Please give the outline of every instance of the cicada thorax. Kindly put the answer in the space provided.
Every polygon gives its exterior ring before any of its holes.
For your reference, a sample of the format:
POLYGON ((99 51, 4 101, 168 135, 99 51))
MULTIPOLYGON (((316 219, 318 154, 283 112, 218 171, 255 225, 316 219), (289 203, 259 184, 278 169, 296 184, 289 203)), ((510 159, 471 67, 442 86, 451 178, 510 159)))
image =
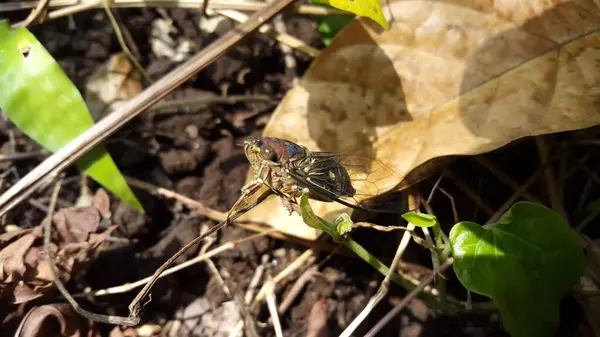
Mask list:
POLYGON ((280 163, 284 164, 292 160, 304 157, 308 154, 305 148, 299 145, 284 139, 268 137, 263 137, 262 140, 274 150, 280 163))

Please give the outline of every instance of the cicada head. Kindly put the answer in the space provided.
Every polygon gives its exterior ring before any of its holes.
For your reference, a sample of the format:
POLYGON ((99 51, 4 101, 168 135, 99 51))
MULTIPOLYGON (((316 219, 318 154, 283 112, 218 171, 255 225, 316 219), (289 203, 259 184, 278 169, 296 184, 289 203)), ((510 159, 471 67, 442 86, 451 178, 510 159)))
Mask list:
POLYGON ((261 165, 260 151, 262 143, 261 138, 252 137, 248 137, 243 141, 244 152, 254 171, 258 172, 261 165))

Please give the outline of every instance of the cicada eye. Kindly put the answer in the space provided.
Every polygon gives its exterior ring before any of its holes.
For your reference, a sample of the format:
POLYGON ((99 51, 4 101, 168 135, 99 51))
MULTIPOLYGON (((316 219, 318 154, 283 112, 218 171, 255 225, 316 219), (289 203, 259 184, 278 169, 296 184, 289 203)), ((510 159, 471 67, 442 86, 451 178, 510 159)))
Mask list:
POLYGON ((261 147, 260 154, 263 159, 273 162, 279 162, 277 154, 271 146, 265 145, 261 147))

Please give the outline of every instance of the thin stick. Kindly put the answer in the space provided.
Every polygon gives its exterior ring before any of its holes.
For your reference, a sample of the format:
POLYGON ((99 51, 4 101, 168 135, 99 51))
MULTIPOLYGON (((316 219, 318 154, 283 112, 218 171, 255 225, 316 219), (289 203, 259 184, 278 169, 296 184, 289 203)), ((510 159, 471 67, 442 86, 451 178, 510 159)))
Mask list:
POLYGON ((105 0, 101 2, 110 21, 122 50, 130 61, 145 79, 147 83, 154 83, 150 77, 133 54, 124 39, 123 34, 108 4, 110 0, 105 0))
POLYGON ((37 4, 37 5, 24 20, 12 26, 14 27, 11 28, 23 28, 28 26, 32 23, 37 22, 40 18, 42 14, 45 10, 48 4, 49 4, 49 0, 39 0, 37 4))
MULTIPOLYGON (((291 275, 295 271, 302 267, 312 256, 316 254, 316 250, 308 249, 289 265, 272 279, 275 284, 281 282, 285 278, 291 275)), ((265 286, 263 285, 254 299, 252 303, 251 309, 254 309, 264 298, 266 291, 265 286)))
MULTIPOLYGON (((403 235, 392 262, 386 275, 375 295, 369 300, 367 304, 359 314, 343 332, 339 337, 349 337, 367 317, 375 307, 388 293, 390 280, 395 273, 396 268, 404 253, 411 239, 411 233, 415 228, 415 224, 409 223, 407 227, 407 230, 403 235)), ((409 209, 418 209, 418 202, 411 196, 409 196, 409 209)))
MULTIPOLYGON (((517 191, 519 188, 519 184, 515 181, 503 171, 495 167, 488 159, 481 155, 479 155, 472 158, 480 165, 489 171, 497 178, 502 182, 508 186, 514 191, 517 191)), ((540 199, 526 191, 522 193, 523 197, 530 201, 539 203, 543 203, 540 199)))
MULTIPOLYGON (((198 9, 206 2, 202 0, 180 0, 176 1, 170 0, 112 0, 110 6, 113 8, 179 8, 198 9)), ((265 9, 268 5, 263 2, 242 0, 210 0, 207 7, 213 9, 230 9, 242 11, 259 11, 265 9)), ((332 15, 355 16, 352 13, 329 7, 314 5, 302 4, 298 4, 289 9, 299 14, 312 15, 332 15)), ((65 8, 78 6, 85 7, 88 9, 101 7, 100 0, 50 0, 47 8, 57 8, 61 7, 65 8)), ((39 1, 13 1, 0 4, 0 12, 7 12, 32 9, 39 5, 39 1)))
POLYGON ((272 190, 263 186, 253 190, 252 194, 243 193, 234 205, 225 220, 207 230, 206 232, 199 236, 183 247, 170 258, 160 267, 155 272, 152 277, 129 305, 130 317, 139 317, 140 313, 144 306, 141 302, 149 293, 150 290, 157 280, 160 275, 186 251, 210 235, 211 235, 239 217, 263 201, 272 194, 272 190), (250 197, 256 197, 253 199, 250 197))
POLYGON ((559 189, 556 184, 556 180, 554 175, 554 171, 549 163, 549 147, 541 136, 537 136, 535 139, 538 151, 541 164, 545 166, 544 175, 546 186, 552 208, 561 215, 565 219, 569 219, 564 208, 563 199, 561 195, 559 195, 559 189))
POLYGON ((47 20, 52 20, 60 18, 66 16, 73 15, 77 13, 95 8, 101 5, 104 0, 95 0, 89 2, 71 6, 65 7, 49 12, 47 16, 47 20))
MULTIPOLYGON (((160 275, 159 279, 198 263, 209 259, 221 253, 238 247, 240 244, 260 238, 268 234, 268 232, 255 234, 242 239, 228 242, 216 248, 194 258, 170 268, 160 275)), ((134 289, 142 286, 152 279, 152 277, 147 277, 134 282, 95 291, 88 290, 82 293, 76 294, 73 297, 81 297, 92 296, 96 297, 128 292, 134 289)))
MULTIPOLYGON (((394 318, 398 313, 402 309, 421 292, 423 291, 425 287, 433 281, 435 274, 432 274, 425 279, 414 289, 405 297, 389 312, 372 328, 368 331, 365 337, 374 337, 384 326, 388 324, 390 320, 394 318)), ((442 272, 448 268, 453 262, 452 258, 450 258, 440 267, 440 272, 442 272)))
MULTIPOLYGON (((290 47, 303 52, 310 56, 315 57, 321 52, 319 50, 308 45, 303 41, 295 37, 284 32, 280 32, 276 30, 270 25, 265 24, 259 28, 259 32, 269 36, 275 39, 281 43, 286 45, 290 47)), ((241 12, 233 10, 216 10, 215 12, 226 17, 241 23, 246 21, 249 17, 247 15, 241 12)))
POLYGON ((2 155, 0 155, 0 162, 26 160, 45 156, 49 154, 47 151, 43 150, 42 151, 26 152, 17 153, 13 153, 2 155))
POLYGON ((258 332, 256 328, 256 324, 248 309, 247 303, 245 301, 241 293, 234 282, 232 282, 230 275, 227 271, 223 270, 223 277, 225 283, 226 281, 231 292, 231 296, 236 304, 238 308, 240 316, 243 318, 246 335, 249 337, 257 337, 259 336, 258 332))
POLYGON ((445 174, 463 193, 473 201, 482 209, 488 214, 490 215, 494 213, 494 209, 482 201, 477 192, 473 191, 472 189, 462 182, 462 181, 459 177, 455 175, 448 169, 445 174))
POLYGON ((229 31, 193 57, 147 88, 137 96, 127 102, 104 118, 43 162, 0 196, 0 216, 5 214, 24 199, 28 197, 40 186, 49 174, 60 172, 72 164, 83 155, 102 142, 126 123, 146 109, 167 95, 174 89, 210 64, 271 18, 292 4, 295 0, 278 0, 263 9, 253 14, 248 20, 229 31))
POLYGON ((289 291, 280 304, 278 309, 278 313, 282 315, 285 314, 304 287, 318 272, 318 266, 312 266, 305 271, 294 283, 289 291))
POLYGON ((275 100, 275 98, 267 95, 232 95, 228 96, 216 96, 186 99, 173 99, 165 101, 161 101, 147 110, 150 111, 154 111, 172 109, 176 109, 178 108, 199 105, 206 106, 204 105, 223 104, 236 104, 240 102, 253 101, 267 102, 275 100))
POLYGON ((224 221, 227 217, 227 213, 218 211, 208 207, 200 202, 168 189, 156 186, 132 177, 126 176, 126 180, 130 185, 147 191, 155 195, 161 195, 168 198, 174 199, 182 203, 188 207, 199 211, 211 219, 218 221, 224 221))
MULTIPOLYGON (((286 67, 285 71, 286 75, 290 77, 295 82, 297 79, 297 63, 294 57, 292 52, 292 48, 284 43, 280 42, 278 45, 280 50, 283 54, 285 67, 286 67)), ((285 23, 284 23, 282 14, 278 14, 273 20, 272 26, 276 34, 283 35, 287 35, 287 31, 285 23)), ((272 2, 274 0, 265 0, 268 2, 272 2)))
POLYGON ((275 332, 276 337, 283 337, 283 333, 279 319, 274 291, 275 286, 271 278, 265 284, 265 292, 267 305, 270 315, 272 319, 275 332))
POLYGON ((269 257, 266 253, 262 258, 261 264, 257 267, 246 292, 244 297, 245 303, 250 304, 260 281, 261 280, 267 264, 269 257))

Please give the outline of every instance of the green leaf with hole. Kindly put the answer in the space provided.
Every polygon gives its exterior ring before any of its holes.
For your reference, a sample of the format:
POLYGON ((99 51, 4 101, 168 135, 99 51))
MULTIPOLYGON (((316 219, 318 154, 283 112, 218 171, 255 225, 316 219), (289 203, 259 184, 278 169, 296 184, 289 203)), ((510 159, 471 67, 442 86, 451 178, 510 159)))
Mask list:
POLYGON ((418 227, 433 227, 437 223, 437 219, 435 216, 427 214, 412 212, 409 212, 402 214, 402 218, 418 227))
POLYGON ((353 13, 359 16, 370 18, 386 29, 389 29, 389 24, 384 15, 382 10, 380 0, 313 0, 314 3, 319 4, 326 4, 341 10, 353 13))
MULTIPOLYGON (((26 28, 11 29, 7 20, 1 20, 0 25, 0 108, 17 127, 47 150, 55 153, 93 125, 93 120, 80 93, 53 58, 35 37, 26 28)), ((120 198, 143 212, 142 206, 128 185, 111 157, 103 146, 97 146, 77 161, 77 166, 93 179, 120 198)))
POLYGON ((557 213, 539 204, 528 202, 518 202, 496 223, 483 226, 472 222, 462 222, 455 225, 450 232, 450 242, 454 258, 454 270, 459 280, 465 287, 473 292, 490 297, 495 301, 500 311, 505 329, 513 337, 542 337, 552 336, 559 323, 559 304, 564 295, 577 283, 583 271, 584 263, 583 251, 577 235, 557 213))

